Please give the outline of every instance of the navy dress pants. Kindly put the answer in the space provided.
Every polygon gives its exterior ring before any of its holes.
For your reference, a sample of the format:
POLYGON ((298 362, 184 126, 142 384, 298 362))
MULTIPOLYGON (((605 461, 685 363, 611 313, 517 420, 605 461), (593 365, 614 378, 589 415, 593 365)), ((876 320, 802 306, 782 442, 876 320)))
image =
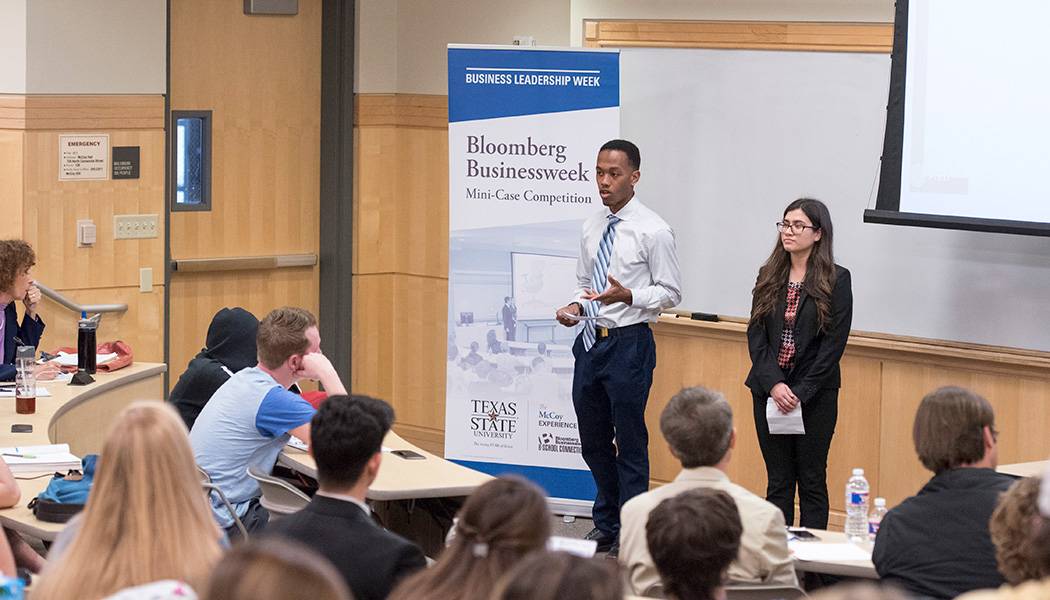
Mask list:
POLYGON ((618 536, 620 527, 620 509, 627 500, 648 490, 649 476, 648 435, 644 415, 656 361, 654 339, 648 323, 611 330, 609 337, 598 339, 590 351, 584 351, 582 336, 578 336, 574 345, 575 367, 572 395, 579 428, 583 458, 589 467, 597 487, 597 493, 592 512, 595 526, 607 536, 618 536))
POLYGON ((801 406, 805 435, 770 435, 765 411, 768 395, 752 392, 756 429, 768 477, 766 500, 782 510, 787 525, 793 525, 796 487, 798 491, 801 527, 827 529, 829 505, 826 477, 828 455, 837 420, 838 388, 825 388, 801 406))

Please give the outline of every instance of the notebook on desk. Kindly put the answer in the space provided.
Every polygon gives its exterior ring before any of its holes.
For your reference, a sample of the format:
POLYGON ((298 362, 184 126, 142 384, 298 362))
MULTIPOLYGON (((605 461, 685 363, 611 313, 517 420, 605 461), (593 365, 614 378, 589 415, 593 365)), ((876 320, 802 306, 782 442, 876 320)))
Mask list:
POLYGON ((55 444, 51 445, 43 445, 0 448, 0 452, 4 461, 13 473, 42 472, 63 472, 73 469, 80 469, 82 462, 80 458, 70 453, 69 444, 55 444))

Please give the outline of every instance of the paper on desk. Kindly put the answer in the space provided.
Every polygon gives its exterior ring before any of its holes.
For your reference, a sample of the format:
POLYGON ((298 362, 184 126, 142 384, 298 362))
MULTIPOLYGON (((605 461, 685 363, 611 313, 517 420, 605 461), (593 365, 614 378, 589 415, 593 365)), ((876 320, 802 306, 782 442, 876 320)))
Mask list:
POLYGON ((866 561, 871 559, 871 552, 857 545, 850 543, 825 543, 809 541, 791 541, 788 545, 796 558, 805 561, 828 562, 851 561, 866 561))
POLYGON ((804 434, 805 430, 802 415, 802 408, 800 401, 793 410, 786 414, 782 413, 777 406, 774 400, 770 396, 767 400, 766 414, 767 422, 770 434, 804 434))
POLYGON ((559 536, 549 536, 547 544, 547 550, 552 551, 560 551, 586 558, 590 558, 595 555, 597 548, 597 541, 559 536))
MULTIPOLYGON (((50 391, 44 387, 38 386, 36 388, 36 398, 49 397, 52 395, 50 391)), ((0 388, 0 397, 15 397, 15 389, 12 387, 0 388)))
MULTIPOLYGON (((306 452, 308 451, 308 447, 306 443, 298 437, 291 435, 287 445, 293 448, 306 452)), ((380 450, 385 453, 389 453, 391 449, 385 446, 382 446, 380 450)))
MULTIPOLYGON (((78 366, 78 358, 77 354, 59 352, 55 358, 50 361, 60 366, 73 367, 78 366)), ((97 354, 96 359, 96 364, 102 364, 111 360, 117 357, 117 353, 109 353, 105 354, 97 354)))

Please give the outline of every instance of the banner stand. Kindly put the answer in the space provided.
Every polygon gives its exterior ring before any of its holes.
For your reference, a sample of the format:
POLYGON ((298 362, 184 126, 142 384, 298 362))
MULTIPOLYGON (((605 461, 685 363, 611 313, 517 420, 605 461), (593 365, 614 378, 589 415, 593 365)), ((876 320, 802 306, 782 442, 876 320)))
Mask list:
POLYGON ((595 158, 602 143, 619 136, 619 52, 614 50, 560 49, 451 45, 448 50, 449 134, 449 277, 445 457, 494 476, 509 473, 525 476, 547 490, 553 513, 590 517, 595 485, 580 453, 580 439, 571 397, 573 366, 572 345, 578 329, 563 327, 554 320, 555 310, 569 302, 577 285, 576 268, 583 220, 603 208, 594 179, 595 158))

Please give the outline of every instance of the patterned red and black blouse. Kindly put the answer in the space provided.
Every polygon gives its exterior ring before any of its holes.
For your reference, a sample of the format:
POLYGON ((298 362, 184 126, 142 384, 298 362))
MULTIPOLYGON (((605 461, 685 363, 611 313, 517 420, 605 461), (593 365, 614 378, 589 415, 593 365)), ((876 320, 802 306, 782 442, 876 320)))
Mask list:
POLYGON ((778 355, 778 365, 785 370, 789 370, 793 365, 796 350, 795 345, 794 330, 801 292, 803 282, 788 282, 784 319, 784 324, 781 337, 781 343, 778 355))

